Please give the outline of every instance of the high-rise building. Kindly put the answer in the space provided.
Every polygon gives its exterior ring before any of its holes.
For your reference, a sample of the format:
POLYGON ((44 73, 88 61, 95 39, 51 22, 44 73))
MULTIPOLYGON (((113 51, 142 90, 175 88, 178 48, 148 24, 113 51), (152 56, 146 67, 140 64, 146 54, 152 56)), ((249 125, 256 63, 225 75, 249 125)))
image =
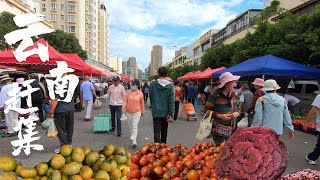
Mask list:
POLYGON ((130 72, 131 73, 127 73, 131 75, 129 76, 133 78, 138 78, 138 73, 137 69, 138 70, 136 57, 129 57, 129 61, 128 59, 127 63, 128 68, 130 72))
POLYGON ((140 69, 138 69, 138 79, 142 79, 142 70, 140 69))
POLYGON ((109 59, 108 66, 112 68, 116 73, 121 74, 123 73, 123 64, 122 57, 114 56, 110 56, 109 59))
POLYGON ((68 33, 74 34, 79 40, 79 42, 83 49, 87 51, 88 57, 87 62, 99 68, 103 68, 103 65, 107 64, 108 55, 109 25, 109 16, 106 7, 102 4, 100 0, 48 0, 44 1, 39 1, 40 5, 40 13, 45 15, 47 20, 51 21, 53 23, 62 30, 68 33))
POLYGON ((158 75, 157 74, 158 68, 162 66, 163 56, 163 47, 159 45, 155 45, 155 47, 154 45, 151 52, 151 56, 150 71, 150 76, 158 75))
POLYGON ((128 69, 127 65, 127 61, 122 61, 122 74, 127 75, 127 67, 128 69))

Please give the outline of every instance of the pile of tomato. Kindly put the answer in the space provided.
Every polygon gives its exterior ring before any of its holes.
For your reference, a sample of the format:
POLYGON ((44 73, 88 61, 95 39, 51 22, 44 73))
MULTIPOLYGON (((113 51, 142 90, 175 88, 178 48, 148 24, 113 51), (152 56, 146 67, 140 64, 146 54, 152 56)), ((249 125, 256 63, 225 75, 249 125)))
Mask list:
MULTIPOLYGON (((157 143, 153 144, 148 144, 143 146, 140 151, 133 154, 131 160, 132 162, 129 173, 127 175, 127 180, 135 180, 140 179, 145 180, 162 179, 169 180, 167 179, 182 180, 217 180, 218 178, 215 169, 215 163, 219 156, 223 144, 219 147, 214 147, 214 145, 211 141, 207 143, 197 143, 194 147, 189 149, 185 146, 178 144, 174 147, 169 146, 165 144, 161 144, 157 143)), ((225 180, 230 178, 221 178, 225 180)))
POLYGON ((306 120, 294 119, 292 122, 293 125, 296 130, 300 130, 301 131, 307 132, 307 133, 316 135, 318 134, 316 130, 317 124, 314 122, 310 122, 308 123, 308 127, 307 131, 304 130, 303 127, 303 126, 306 122, 306 120))

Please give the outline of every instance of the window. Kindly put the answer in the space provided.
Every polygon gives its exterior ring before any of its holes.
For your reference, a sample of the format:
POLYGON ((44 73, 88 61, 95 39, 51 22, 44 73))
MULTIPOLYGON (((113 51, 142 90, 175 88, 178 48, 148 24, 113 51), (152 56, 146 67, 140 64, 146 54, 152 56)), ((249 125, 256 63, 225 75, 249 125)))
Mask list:
POLYGON ((42 11, 45 12, 46 10, 46 4, 42 4, 42 11))
POLYGON ((74 26, 68 26, 68 32, 75 32, 76 27, 74 26))
POLYGON ((51 3, 51 10, 57 11, 56 10, 57 4, 55 3, 51 3))
POLYGON ((57 14, 51 14, 51 21, 56 21, 57 19, 57 14))
POLYGON ((64 30, 64 25, 61 25, 61 28, 60 28, 63 32, 64 30))
POLYGON ((73 12, 77 11, 76 10, 76 9, 75 5, 68 5, 68 11, 73 12))
POLYGON ((68 22, 75 22, 76 20, 75 16, 73 15, 68 15, 68 22))
POLYGON ((61 4, 61 10, 65 9, 64 8, 64 4, 61 4))
POLYGON ((63 14, 62 16, 61 14, 61 20, 64 20, 65 19, 63 14))

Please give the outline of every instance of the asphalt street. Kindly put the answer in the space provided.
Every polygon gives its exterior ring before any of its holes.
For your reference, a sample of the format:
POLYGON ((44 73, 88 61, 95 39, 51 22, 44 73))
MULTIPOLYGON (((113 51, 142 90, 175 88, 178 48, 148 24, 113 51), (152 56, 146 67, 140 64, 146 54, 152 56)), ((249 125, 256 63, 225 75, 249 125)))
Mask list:
MULTIPOLYGON (((151 111, 149 108, 149 104, 146 104, 146 111, 144 117, 142 117, 139 124, 138 141, 138 147, 132 150, 127 121, 122 121, 122 136, 118 138, 116 132, 112 133, 103 133, 93 134, 93 121, 84 121, 84 111, 75 113, 75 122, 73 142, 73 146, 76 147, 88 146, 94 150, 101 150, 106 145, 110 143, 114 144, 117 146, 122 146, 132 152, 134 152, 144 144, 153 142, 153 125, 151 111)), ((305 159, 306 154, 313 150, 317 139, 316 136, 307 134, 302 132, 296 131, 294 140, 288 140, 287 135, 280 138, 287 146, 289 153, 289 163, 287 168, 287 172, 291 172, 308 168, 319 170, 320 168, 320 160, 318 165, 313 166, 308 164, 305 159)), ((201 117, 200 113, 198 113, 198 121, 187 121, 184 112, 182 118, 178 122, 169 124, 168 137, 168 144, 173 145, 180 143, 190 147, 194 146, 199 141, 194 137, 198 128, 201 117)), ((36 151, 32 150, 30 155, 26 156, 23 151, 16 159, 17 161, 23 163, 24 166, 31 167, 35 166, 38 162, 47 162, 54 155, 53 150, 59 146, 58 138, 52 139, 47 138, 45 131, 38 127, 39 135, 42 138, 35 143, 44 145, 44 151, 36 151)), ((11 155, 13 149, 10 141, 16 140, 18 137, 9 137, 7 138, 0 138, 0 156, 7 155, 11 155)), ((105 109, 103 110, 93 110, 93 117, 99 113, 107 113, 110 111, 105 109)), ((211 141, 211 139, 207 139, 204 141, 211 141)))

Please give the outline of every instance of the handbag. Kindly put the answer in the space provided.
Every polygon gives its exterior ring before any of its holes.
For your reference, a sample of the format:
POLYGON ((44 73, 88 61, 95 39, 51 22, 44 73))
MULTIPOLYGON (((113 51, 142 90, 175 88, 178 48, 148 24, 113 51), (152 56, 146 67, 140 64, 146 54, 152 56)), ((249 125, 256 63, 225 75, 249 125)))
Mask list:
POLYGON ((209 110, 208 110, 201 121, 200 122, 200 123, 196 136, 197 139, 201 141, 203 139, 209 136, 212 130, 212 120, 211 122, 212 114, 213 112, 209 110))
POLYGON ((216 133, 220 136, 227 138, 229 138, 232 134, 233 130, 232 126, 233 128, 233 124, 234 120, 233 121, 232 119, 231 124, 230 126, 221 124, 216 122, 217 121, 214 121, 216 128, 216 133))
POLYGON ((240 128, 244 128, 248 127, 248 117, 246 117, 242 118, 237 124, 237 127, 240 128))

